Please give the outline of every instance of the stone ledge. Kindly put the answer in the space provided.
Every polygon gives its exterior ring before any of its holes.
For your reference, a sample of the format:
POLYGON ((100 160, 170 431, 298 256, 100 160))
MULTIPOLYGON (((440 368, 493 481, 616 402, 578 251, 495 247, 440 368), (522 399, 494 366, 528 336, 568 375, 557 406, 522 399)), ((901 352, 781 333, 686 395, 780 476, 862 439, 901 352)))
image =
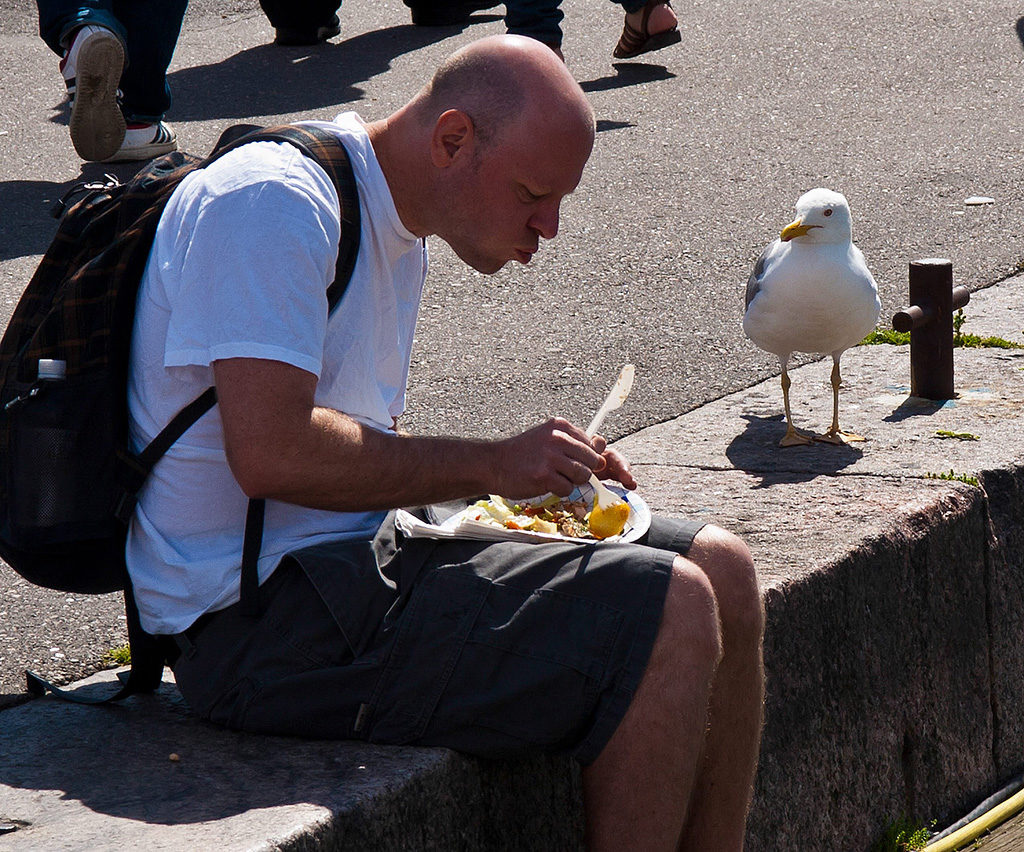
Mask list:
MULTIPOLYGON (((1024 404, 1024 355, 1014 352, 957 350, 957 400, 940 405, 907 398, 907 348, 860 348, 844 355, 843 423, 870 438, 861 448, 820 446, 776 451, 782 428, 776 379, 619 441, 643 484, 643 494, 655 512, 705 518, 742 534, 760 567, 768 619, 765 651, 768 686, 764 740, 748 834, 748 850, 864 850, 900 812, 941 823, 954 818, 1020 768, 1024 745, 1024 647, 1019 638, 1024 627, 1024 438, 1018 429, 1024 404), (950 471, 979 478, 981 487, 929 477, 950 471), (978 441, 941 439, 939 430, 978 435, 978 441)), ((42 700, 4 711, 0 757, 0 817, 31 823, 0 838, 0 850, 51 848, 240 849, 572 849, 580 846, 579 774, 565 758, 511 764, 476 761, 439 749, 390 748, 239 735, 190 719, 170 681, 157 696, 132 698, 123 708, 80 708, 42 700)), ((822 430, 830 417, 829 364, 817 362, 793 372, 793 409, 799 423, 822 430)), ((1011 282, 974 299, 1008 324, 1018 300, 1011 282)))
MULTIPOLYGON (((580 834, 578 774, 566 758, 491 763, 469 759, 444 749, 389 747, 247 735, 214 727, 189 715, 169 673, 157 695, 132 697, 117 707, 89 707, 62 703, 48 697, 3 712, 4 749, 0 761, 0 820, 21 826, 0 838, 3 852, 46 849, 243 850, 313 850, 530 848, 538 837, 550 838, 551 848, 568 849, 580 834)), ((76 688, 94 692, 109 689, 115 674, 106 672, 83 681, 76 688)))

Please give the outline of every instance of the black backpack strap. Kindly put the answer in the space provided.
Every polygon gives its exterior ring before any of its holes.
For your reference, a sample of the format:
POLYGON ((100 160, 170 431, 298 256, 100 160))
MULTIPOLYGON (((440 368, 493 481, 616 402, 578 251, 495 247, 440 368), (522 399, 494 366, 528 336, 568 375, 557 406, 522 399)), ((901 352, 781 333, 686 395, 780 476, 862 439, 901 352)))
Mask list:
MULTIPOLYGON (((281 141, 290 143, 319 164, 327 172, 338 194, 341 220, 341 233, 334 280, 327 289, 329 311, 333 312, 340 301, 351 278, 357 257, 361 232, 361 221, 358 192, 354 175, 346 149, 334 133, 313 125, 284 125, 270 128, 249 130, 252 125, 239 125, 224 131, 215 150, 215 157, 241 145, 257 141, 281 141)), ((261 550, 264 521, 265 501, 261 499, 249 499, 243 543, 243 553, 240 577, 240 609, 247 616, 258 617, 262 610, 259 594, 258 561, 261 550)))
POLYGON ((240 581, 240 609, 243 615, 254 618, 262 613, 258 572, 258 561, 262 545, 265 508, 265 499, 249 499, 244 534, 240 581))
POLYGON ((89 705, 101 705, 121 700, 133 694, 153 692, 159 687, 167 654, 166 639, 148 634, 143 630, 130 582, 126 577, 124 595, 131 660, 130 671, 118 675, 121 684, 117 691, 107 696, 81 695, 78 690, 73 691, 62 689, 31 671, 25 670, 27 691, 34 696, 41 697, 49 692, 62 699, 73 703, 89 705))
POLYGON ((194 400, 179 411, 151 442, 137 455, 124 458, 126 474, 126 480, 121 497, 115 510, 116 517, 123 523, 127 525, 133 514, 139 490, 157 462, 176 441, 216 403, 216 388, 210 387, 194 400))
POLYGON ((361 218, 357 186, 347 151, 337 135, 319 126, 290 124, 263 128, 243 124, 230 127, 223 132, 212 155, 203 165, 242 145, 258 141, 274 141, 290 143, 316 162, 326 171, 338 194, 341 220, 341 233, 334 280, 327 290, 329 310, 334 310, 344 293, 356 262, 361 232, 361 218))
POLYGON ((255 124, 241 123, 227 127, 221 134, 213 148, 213 153, 218 153, 223 149, 227 149, 235 146, 236 141, 247 135, 263 130, 264 126, 255 124))
MULTIPOLYGON (((327 289, 328 308, 331 313, 337 307, 350 281, 357 257, 361 233, 361 219, 356 181, 347 152, 339 138, 331 132, 316 126, 285 125, 262 129, 249 125, 235 125, 223 133, 207 163, 233 149, 255 141, 282 141, 293 145, 324 168, 338 192, 341 223, 341 231, 334 279, 327 289)), ((256 617, 262 610, 259 594, 258 561, 261 550, 264 523, 265 501, 261 499, 250 499, 247 508, 240 579, 240 608, 245 615, 256 617)), ((185 430, 209 409, 215 400, 215 389, 211 387, 172 420, 140 455, 139 460, 144 467, 143 479, 163 454, 185 430), (180 420, 180 428, 171 429, 180 420)))

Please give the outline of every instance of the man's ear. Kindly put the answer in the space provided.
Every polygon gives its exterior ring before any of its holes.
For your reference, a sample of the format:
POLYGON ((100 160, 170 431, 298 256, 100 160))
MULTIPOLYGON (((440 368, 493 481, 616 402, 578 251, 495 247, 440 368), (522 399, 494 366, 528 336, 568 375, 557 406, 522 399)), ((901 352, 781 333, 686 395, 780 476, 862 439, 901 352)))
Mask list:
POLYGON ((451 109, 439 116, 435 124, 431 139, 431 158, 434 165, 439 168, 447 168, 458 158, 471 157, 475 143, 475 128, 471 118, 461 110, 451 109))

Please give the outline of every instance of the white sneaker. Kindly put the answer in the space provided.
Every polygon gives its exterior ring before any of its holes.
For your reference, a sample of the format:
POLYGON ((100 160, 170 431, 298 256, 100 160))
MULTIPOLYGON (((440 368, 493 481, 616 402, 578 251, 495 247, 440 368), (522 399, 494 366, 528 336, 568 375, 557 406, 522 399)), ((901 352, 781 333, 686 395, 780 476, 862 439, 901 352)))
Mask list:
POLYGON ((93 25, 87 25, 76 30, 60 66, 71 102, 71 113, 69 126, 72 143, 80 156, 86 161, 102 161, 114 154, 121 146, 125 136, 126 124, 120 108, 118 86, 124 66, 124 48, 117 36, 109 29, 93 25))
POLYGON ((128 124, 121 147, 114 154, 106 158, 104 162, 138 161, 150 159, 177 150, 176 134, 171 126, 161 121, 156 123, 138 124, 128 124))

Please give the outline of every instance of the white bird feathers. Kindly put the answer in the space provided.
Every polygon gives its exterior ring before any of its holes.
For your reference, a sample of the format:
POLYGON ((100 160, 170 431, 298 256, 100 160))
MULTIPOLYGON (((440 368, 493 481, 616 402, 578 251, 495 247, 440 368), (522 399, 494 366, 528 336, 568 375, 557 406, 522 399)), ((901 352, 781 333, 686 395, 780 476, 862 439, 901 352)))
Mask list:
POLYGON ((765 250, 748 279, 743 327, 747 336, 760 348, 779 357, 787 430, 779 446, 805 445, 816 439, 838 444, 864 439, 860 436, 840 430, 838 421, 839 363, 841 354, 864 338, 875 326, 881 309, 876 284, 859 249, 853 244, 850 211, 844 195, 818 187, 798 198, 795 218, 765 250), (816 437, 795 429, 790 412, 788 362, 792 352, 819 353, 832 355, 833 420, 824 436, 816 437))

